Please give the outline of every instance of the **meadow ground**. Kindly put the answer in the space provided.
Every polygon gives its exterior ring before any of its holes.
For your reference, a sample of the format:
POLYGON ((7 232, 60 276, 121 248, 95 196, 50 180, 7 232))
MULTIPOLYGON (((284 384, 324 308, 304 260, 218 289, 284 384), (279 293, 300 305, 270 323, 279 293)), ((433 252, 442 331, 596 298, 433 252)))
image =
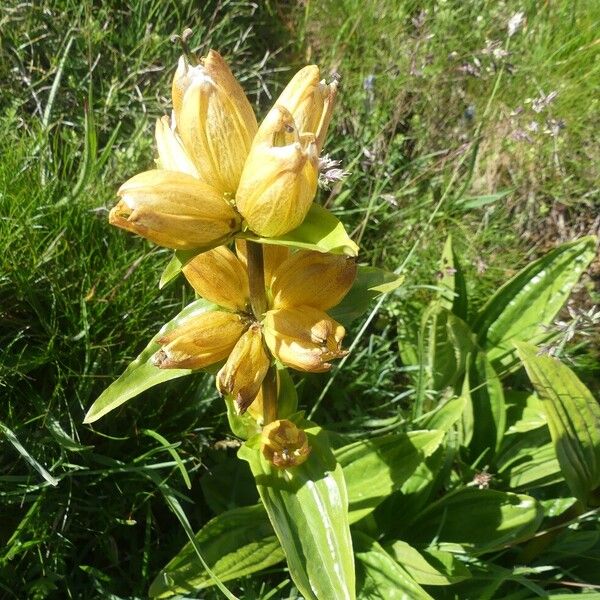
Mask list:
MULTIPOLYGON (((358 322, 348 339, 363 331, 343 371, 308 377, 300 390, 302 408, 314 408, 321 424, 344 435, 361 436, 399 421, 410 404, 412 389, 397 352, 397 321, 407 322, 429 302, 445 237, 451 232, 470 283, 473 308, 520 267, 562 241, 599 230, 600 3, 592 1, 397 1, 324 0, 320 2, 147 1, 82 3, 71 0, 46 0, 34 3, 5 2, 0 10, 0 125, 0 426, 3 436, 0 464, 0 596, 8 598, 144 597, 150 581, 186 539, 150 474, 155 473, 179 493, 192 525, 197 528, 222 509, 254 501, 245 488, 222 483, 249 475, 219 468, 232 450, 215 449, 228 432, 223 405, 210 378, 199 376, 152 389, 92 427, 82 425, 83 414, 97 396, 132 360, 155 331, 193 297, 180 280, 159 292, 156 282, 168 256, 165 251, 108 226, 107 215, 120 182, 152 164, 154 119, 169 111, 169 85, 179 51, 169 38, 190 26, 200 53, 214 47, 226 56, 261 116, 296 67, 316 61, 325 73, 340 72, 344 84, 326 151, 350 173, 342 182, 320 192, 320 200, 344 221, 361 247, 360 261, 394 270, 403 265, 407 283, 370 318, 368 328, 358 322), (187 491, 170 451, 182 458, 194 484, 187 491), (524 20, 509 36, 509 21, 522 10, 524 20)), ((245 598, 285 597, 295 594, 282 567, 231 585, 245 598)), ((597 330, 566 349, 581 377, 597 391, 598 359, 597 330)), ((599 300, 597 261, 574 295, 577 306, 588 307, 599 300)))

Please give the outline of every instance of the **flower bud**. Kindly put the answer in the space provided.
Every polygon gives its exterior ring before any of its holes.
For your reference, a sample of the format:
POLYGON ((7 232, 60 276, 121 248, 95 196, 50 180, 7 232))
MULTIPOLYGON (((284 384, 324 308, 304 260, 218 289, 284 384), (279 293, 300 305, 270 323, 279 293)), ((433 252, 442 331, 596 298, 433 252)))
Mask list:
POLYGON ((329 254, 311 251, 300 250, 291 256, 279 266, 273 275, 271 286, 274 308, 291 307, 305 305, 324 311, 338 304, 347 293, 353 284, 357 269, 355 260, 346 256, 329 254))
MULTIPOLYGON (((289 248, 285 246, 272 244, 262 244, 263 254, 263 263, 265 284, 268 289, 270 286, 273 274, 283 261, 289 257, 289 248)), ((245 267, 247 266, 247 258, 246 241, 238 238, 235 242, 236 250, 238 257, 245 267)))
POLYGON ((318 172, 318 156, 313 133, 299 135, 289 112, 283 107, 275 106, 269 113, 261 125, 251 149, 243 170, 236 196, 236 206, 253 232, 266 237, 274 237, 284 234, 300 225, 306 216, 317 190, 318 172))
POLYGON ((330 360, 345 356, 348 353, 341 349, 341 343, 345 333, 344 327, 331 318, 325 313, 309 306, 298 306, 300 307, 276 309, 267 312, 263 324, 263 335, 271 353, 285 365, 301 371, 316 372, 328 371, 331 367, 330 360))
POLYGON ((263 455, 270 463, 279 468, 286 468, 298 466, 306 461, 309 456, 311 449, 308 444, 306 433, 289 420, 282 419, 274 421, 263 428, 261 435, 261 450, 263 455))
POLYGON ((263 343, 260 324, 255 323, 244 333, 236 344, 227 361, 217 375, 217 388, 222 395, 230 394, 234 397, 238 413, 243 414, 256 397, 260 390, 262 382, 269 368, 270 360, 263 343))
POLYGON ((160 368, 195 369, 203 368, 225 359, 230 353, 248 325, 246 321, 239 315, 222 311, 205 312, 189 319, 180 326, 158 338, 157 342, 163 346, 153 357, 153 364, 160 368))
POLYGON ((240 218, 219 193, 190 175, 184 173, 162 170, 152 170, 138 174, 122 185, 118 192, 122 200, 110 211, 109 222, 116 226, 133 232, 161 246, 176 249, 193 249, 215 246, 231 237, 240 228, 240 218))
POLYGON ((179 138, 175 132, 171 129, 169 117, 164 116, 156 121, 155 134, 157 149, 159 157, 157 161, 158 168, 169 171, 182 172, 198 178, 198 174, 197 170, 187 155, 179 138))
POLYGON ((205 299, 218 305, 233 311, 244 312, 249 301, 249 284, 246 268, 231 250, 224 246, 221 246, 198 255, 184 266, 182 270, 186 278, 198 294, 205 299))
POLYGON ((338 88, 338 82, 334 81, 330 84, 326 84, 324 80, 319 81, 320 76, 319 69, 316 65, 309 65, 298 71, 280 95, 275 104, 285 107, 291 114, 300 133, 309 132, 315 134, 318 154, 321 152, 332 115, 338 88))
POLYGON ((184 57, 180 58, 172 86, 174 111, 178 133, 202 180, 224 193, 235 193, 243 167, 257 129, 257 123, 253 110, 240 85, 231 72, 227 64, 217 52, 211 50, 198 66, 190 66, 184 57))

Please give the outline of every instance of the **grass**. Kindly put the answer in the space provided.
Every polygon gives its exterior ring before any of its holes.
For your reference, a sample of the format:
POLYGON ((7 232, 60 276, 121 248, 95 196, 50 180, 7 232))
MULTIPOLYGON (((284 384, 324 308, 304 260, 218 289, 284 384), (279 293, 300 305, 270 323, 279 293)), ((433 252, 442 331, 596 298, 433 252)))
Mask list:
MULTIPOLYGON (((159 293, 156 283, 167 253, 109 227, 105 218, 119 183, 153 162, 153 119, 169 111, 169 82, 178 52, 168 38, 190 25, 201 51, 215 46, 227 56, 261 115, 294 67, 310 60, 343 74, 344 87, 328 149, 353 175, 321 197, 361 240, 364 261, 396 269, 417 239, 417 249, 407 266, 407 286, 375 317, 315 414, 318 421, 335 431, 356 435, 393 424, 410 404, 410 390, 396 350, 396 318, 427 303, 445 235, 453 231, 476 299, 483 299, 515 270, 556 242, 593 229, 598 197, 598 106, 599 60, 595 36, 600 18, 598 3, 397 2, 384 0, 366 8, 358 0, 283 5, 210 0, 202 4, 169 2, 98 3, 49 0, 33 4, 8 2, 1 10, 0 102, 2 106, 0 152, 0 421, 9 432, 0 461, 0 596, 10 598, 143 597, 153 577, 186 539, 150 474, 177 491, 194 529, 223 507, 247 502, 243 486, 220 498, 218 469, 235 450, 217 450, 214 443, 227 437, 227 423, 212 381, 200 376, 156 387, 92 428, 80 425, 86 408, 142 348, 146 340, 192 296, 180 281, 159 293), (506 21, 520 8, 526 12, 526 27, 506 42, 506 21), (556 100, 539 114, 528 101, 557 90, 556 100), (176 450, 193 482, 189 491, 169 450, 176 450), (542 132, 550 119, 567 124, 555 137, 542 132), (497 41, 510 55, 494 60, 487 40, 497 41), (54 487, 40 474, 40 465, 60 481, 54 487), (540 125, 537 134, 526 129, 534 119, 540 125), (521 129, 532 139, 514 139, 521 129)), ((231 586, 243 598, 263 598, 287 577, 282 569, 231 586)), ((302 405, 310 407, 325 385, 327 376, 310 376, 300 388, 302 405)), ((289 581, 271 597, 295 597, 289 581)), ((589 282, 579 301, 584 307, 594 293, 589 282)))

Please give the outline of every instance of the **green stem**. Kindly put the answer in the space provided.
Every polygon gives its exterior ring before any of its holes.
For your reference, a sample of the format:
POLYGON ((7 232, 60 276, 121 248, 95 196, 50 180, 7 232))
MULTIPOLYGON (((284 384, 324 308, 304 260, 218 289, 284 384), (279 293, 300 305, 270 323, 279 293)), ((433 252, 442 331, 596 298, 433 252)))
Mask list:
POLYGON ((264 268, 263 250, 261 244, 247 240, 246 242, 247 252, 247 265, 249 281, 250 295, 250 300, 253 312, 257 320, 261 320, 267 308, 267 301, 265 289, 264 268))
MULTIPOLYGON (((257 321, 261 321, 264 314, 268 307, 267 298, 265 288, 263 248, 261 244, 247 240, 246 242, 247 254, 247 266, 249 281, 250 297, 250 301, 254 315, 257 321)), ((263 409, 263 426, 277 419, 277 377, 275 365, 271 365, 262 383, 263 409)))

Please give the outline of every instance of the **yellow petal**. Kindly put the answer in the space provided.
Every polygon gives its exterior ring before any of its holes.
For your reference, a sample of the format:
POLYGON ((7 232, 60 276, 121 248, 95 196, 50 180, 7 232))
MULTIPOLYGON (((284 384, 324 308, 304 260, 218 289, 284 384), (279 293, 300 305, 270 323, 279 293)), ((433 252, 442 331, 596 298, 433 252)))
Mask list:
POLYGON ((323 372, 330 369, 331 365, 328 361, 344 356, 346 352, 342 350, 341 343, 345 334, 345 328, 320 310, 307 306, 300 307, 276 309, 267 312, 263 324, 263 335, 271 353, 275 356, 285 365, 301 371, 316 372, 323 372))
POLYGON ((243 334, 235 346, 226 363, 219 372, 217 376, 217 388, 222 395, 228 394, 234 397, 237 409, 240 414, 244 413, 260 391, 262 382, 269 368, 270 359, 263 342, 260 324, 255 323, 243 334))
POLYGON ((257 135, 257 139, 262 141, 255 142, 246 161, 236 196, 236 205, 251 230, 260 235, 270 237, 282 235, 300 225, 306 216, 317 190, 318 170, 318 158, 313 134, 298 136, 295 142, 287 143, 288 128, 295 132, 293 121, 288 111, 281 107, 276 106, 265 119, 257 135), (284 145, 276 145, 283 141, 284 145))
POLYGON ((356 263, 354 259, 345 256, 300 250, 284 261, 274 273, 271 283, 271 289, 274 308, 280 308, 306 305, 324 311, 338 304, 350 289, 356 276, 356 263))
POLYGON ((184 173, 161 170, 154 170, 140 173, 122 185, 118 192, 122 200, 110 211, 109 222, 113 225, 136 233, 162 246, 177 249, 190 249, 211 247, 225 241, 239 229, 240 223, 238 215, 219 193, 209 186, 184 173))
POLYGON ((320 81, 320 74, 317 65, 309 65, 300 70, 287 85, 275 103, 284 107, 290 112, 300 133, 309 132, 315 134, 318 153, 321 152, 332 115, 339 83, 335 81, 330 84, 320 81))
POLYGON ((160 368, 175 368, 196 369, 203 368, 223 360, 229 355, 248 324, 240 315, 221 311, 213 311, 190 318, 183 325, 164 335, 157 340, 163 347, 153 356, 153 363, 160 368))
POLYGON ((170 119, 166 116, 164 116, 156 121, 155 135, 159 157, 158 162, 159 168, 164 170, 182 172, 198 178, 198 174, 197 170, 187 155, 179 138, 172 129, 170 125, 170 119))
POLYGON ((252 108, 239 84, 220 55, 212 49, 199 66, 186 66, 185 60, 181 58, 173 84, 173 100, 177 131, 202 180, 222 192, 233 194, 237 188, 242 169, 257 129, 257 124, 252 108))
POLYGON ((184 266, 182 270, 185 276, 197 293, 207 300, 225 308, 235 311, 244 311, 249 300, 249 286, 246 268, 233 252, 223 245, 219 247, 200 254, 184 266))
POLYGON ((279 468, 287 468, 300 465, 307 460, 311 449, 308 444, 308 440, 305 432, 299 428, 291 421, 284 419, 274 421, 264 427, 261 433, 261 452, 266 459, 275 466, 279 468))

